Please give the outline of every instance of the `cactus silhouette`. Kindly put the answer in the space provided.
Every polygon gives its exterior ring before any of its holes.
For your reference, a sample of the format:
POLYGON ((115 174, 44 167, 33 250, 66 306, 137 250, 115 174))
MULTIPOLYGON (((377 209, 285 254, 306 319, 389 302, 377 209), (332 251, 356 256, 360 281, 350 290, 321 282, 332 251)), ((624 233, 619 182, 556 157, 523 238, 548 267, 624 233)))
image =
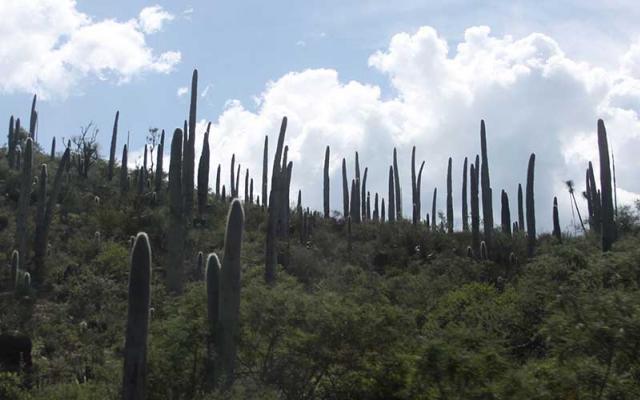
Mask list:
POLYGON ((453 233, 454 220, 453 213, 453 206, 452 183, 452 159, 450 156, 448 160, 447 177, 447 229, 448 233, 453 233))
POLYGON ((330 218, 330 182, 329 171, 330 151, 330 147, 326 146, 324 162, 323 175, 323 204, 324 218, 330 218))
POLYGON ((146 398, 147 346, 150 300, 151 260, 152 256, 148 236, 142 232, 137 234, 131 254, 130 270, 128 290, 128 306, 126 332, 124 350, 124 360, 122 394, 123 400, 137 400, 146 398))
POLYGON ((523 201, 523 192, 521 184, 519 182, 518 187, 518 228, 520 231, 524 231, 526 225, 525 224, 524 210, 523 201))
POLYGON ((203 138, 203 145, 198 167, 198 177, 197 179, 198 183, 197 190, 198 212, 200 218, 203 218, 206 210, 208 194, 209 182, 210 156, 209 141, 209 133, 211 125, 211 122, 209 122, 203 138))
POLYGON ((216 387, 216 382, 215 366, 216 360, 216 337, 218 329, 219 315, 220 289, 220 273, 221 267, 218 257, 214 252, 208 255, 206 263, 205 279, 207 302, 207 323, 208 328, 207 343, 207 376, 209 387, 216 387))
POLYGON ((603 121, 599 119, 597 124, 598 144, 599 151, 600 171, 601 203, 601 221, 602 249, 604 253, 610 250, 615 239, 616 231, 614 217, 612 186, 611 172, 609 156, 609 151, 606 128, 603 121))
POLYGON ((394 175, 395 195, 395 206, 396 218, 399 222, 402 218, 402 211, 401 190, 400 183, 398 166, 397 161, 397 152, 394 146, 393 155, 393 171, 394 175))
POLYGON ((509 203, 508 196, 506 192, 502 189, 501 196, 501 226, 502 232, 508 235, 511 235, 511 219, 509 203))
POLYGON ((485 124, 483 119, 481 121, 481 171, 480 176, 482 192, 482 205, 485 241, 487 246, 491 248, 493 227, 493 217, 492 198, 489 171, 485 124))
POLYGON ((555 238, 559 241, 561 242, 562 240, 559 219, 558 206, 557 197, 554 196, 553 203, 552 217, 553 219, 553 229, 552 233, 555 238))
POLYGON ((191 220, 193 205, 194 189, 195 147, 197 108, 198 84, 198 70, 195 68, 192 75, 190 105, 189 110, 188 128, 183 131, 183 141, 185 145, 183 147, 182 173, 182 181, 184 201, 184 214, 187 221, 191 220))
POLYGON ((528 257, 533 257, 535 251, 536 237, 535 205, 534 198, 534 179, 535 159, 535 155, 533 152, 530 157, 527 171, 526 194, 526 219, 528 237, 527 244, 528 257))
POLYGON ((128 166, 127 167, 128 159, 128 151, 126 143, 123 147, 122 162, 120 173, 120 188, 121 194, 127 193, 129 189, 129 185, 128 166))
POLYGON ((347 176, 346 165, 346 161, 343 157, 342 162, 342 175, 343 197, 343 217, 346 219, 349 215, 350 202, 349 201, 349 190, 347 176))
POLYGON ((432 203, 432 208, 431 219, 432 217, 431 226, 434 232, 437 228, 436 220, 437 200, 437 187, 435 187, 433 192, 432 203))
POLYGON ((115 158, 117 139, 118 127, 119 115, 119 111, 117 111, 115 117, 112 134, 110 149, 110 153, 108 165, 108 172, 107 177, 110 182, 113 178, 115 163, 115 158))
POLYGON ((244 214, 241 203, 238 199, 234 199, 231 204, 227 222, 224 247, 224 253, 220 275, 220 290, 219 309, 216 339, 216 353, 218 357, 216 371, 222 378, 227 388, 233 383, 235 376, 235 366, 237 347, 237 340, 239 333, 239 327, 241 264, 240 260, 244 225, 244 214))
POLYGON ((182 158, 183 132, 179 129, 175 129, 171 144, 171 157, 169 173, 169 209, 170 227, 168 231, 168 249, 167 284, 169 291, 176 293, 182 293, 184 249, 184 241, 185 229, 184 225, 185 217, 184 210, 185 206, 184 201, 182 175, 182 158))
POLYGON ((22 169, 20 181, 20 195, 18 201, 18 206, 16 214, 16 241, 19 252, 24 262, 28 257, 27 247, 28 229, 28 214, 32 188, 33 141, 28 137, 25 144, 24 158, 22 165, 22 169))
POLYGON ((50 152, 50 159, 52 162, 55 158, 56 148, 56 140, 55 135, 52 139, 51 147, 50 152))
POLYGON ((468 226, 469 220, 468 210, 467 191, 467 181, 468 161, 467 157, 464 158, 463 169, 462 192, 462 200, 461 198, 462 204, 462 228, 464 232, 469 232, 469 224, 468 226))
POLYGON ((470 167, 470 183, 471 187, 470 189, 471 201, 470 199, 471 207, 471 217, 472 239, 472 247, 477 255, 478 255, 480 243, 480 231, 479 226, 480 222, 479 211, 479 181, 478 177, 479 173, 478 169, 479 163, 479 159, 477 155, 475 164, 472 163, 470 167))
POLYGON ((160 193, 162 189, 163 177, 163 167, 164 149, 165 133, 164 128, 161 133, 160 141, 157 148, 157 157, 156 164, 155 179, 154 186, 156 193, 160 193))
POLYGON ((265 207, 267 206, 267 196, 268 182, 267 184, 268 176, 268 136, 265 136, 263 155, 262 183, 262 196, 261 194, 262 202, 262 206, 265 207))
POLYGON ((396 205, 395 199, 394 170, 393 166, 389 166, 389 177, 388 183, 389 187, 388 198, 388 218, 389 222, 394 222, 397 214, 395 210, 395 203, 396 205))

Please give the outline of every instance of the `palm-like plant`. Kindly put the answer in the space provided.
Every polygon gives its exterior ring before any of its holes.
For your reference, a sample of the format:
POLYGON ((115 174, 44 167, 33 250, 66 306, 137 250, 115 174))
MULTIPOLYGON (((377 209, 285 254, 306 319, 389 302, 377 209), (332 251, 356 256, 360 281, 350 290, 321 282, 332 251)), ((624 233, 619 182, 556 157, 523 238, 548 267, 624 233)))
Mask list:
POLYGON ((579 210, 575 196, 574 184, 573 180, 566 180, 565 184, 573 201, 573 204, 577 213, 583 232, 586 234, 586 230, 579 210))

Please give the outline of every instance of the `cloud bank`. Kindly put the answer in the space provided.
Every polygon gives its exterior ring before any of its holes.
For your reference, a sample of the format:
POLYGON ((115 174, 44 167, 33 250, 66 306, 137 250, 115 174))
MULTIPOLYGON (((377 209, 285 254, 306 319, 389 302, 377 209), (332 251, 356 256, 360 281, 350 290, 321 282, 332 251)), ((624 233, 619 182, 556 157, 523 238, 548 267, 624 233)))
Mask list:
POLYGON ((145 72, 168 73, 181 61, 181 53, 177 51, 168 51, 158 54, 146 44, 146 35, 158 32, 165 22, 172 20, 173 16, 158 6, 147 7, 141 11, 139 17, 125 21, 107 20, 95 21, 89 16, 79 11, 74 0, 5 0, 0 3, 0 36, 2 40, 0 44, 0 92, 10 93, 18 91, 36 93, 43 98, 57 96, 64 97, 76 90, 81 78, 90 77, 122 83, 145 72))
MULTIPOLYGON (((269 134, 271 158, 281 118, 285 114, 289 119, 287 138, 290 159, 294 162, 291 199, 300 188, 304 204, 320 210, 322 205, 322 165, 325 145, 331 145, 331 209, 341 210, 341 188, 340 165, 343 157, 347 158, 350 180, 354 173, 354 151, 358 149, 362 168, 369 167, 368 190, 387 198, 387 172, 394 146, 398 148, 404 215, 410 215, 410 155, 412 146, 417 145, 417 160, 426 160, 422 197, 423 210, 430 210, 433 187, 438 187, 438 209, 443 211, 447 158, 453 156, 455 224, 460 225, 460 198, 463 157, 474 158, 480 149, 479 130, 480 120, 484 119, 487 125, 491 177, 494 194, 503 189, 509 193, 514 216, 518 183, 525 183, 528 156, 536 152, 536 199, 538 220, 543 229, 550 228, 553 195, 559 198, 563 223, 569 225, 571 214, 568 195, 563 182, 572 178, 582 191, 587 160, 597 161, 595 128, 597 117, 605 120, 615 155, 620 201, 630 201, 638 197, 640 182, 634 171, 634 156, 640 148, 640 43, 632 43, 616 69, 606 69, 568 58, 553 38, 537 32, 521 38, 493 36, 487 26, 469 27, 455 49, 431 27, 425 26, 413 32, 393 35, 387 48, 369 56, 368 65, 388 77, 390 90, 387 94, 378 86, 356 81, 342 82, 337 71, 330 69, 312 69, 289 73, 267 84, 265 90, 255 98, 256 104, 247 106, 236 100, 229 101, 223 113, 214 120, 210 142, 212 153, 212 186, 217 164, 222 164, 224 182, 228 187, 229 162, 234 152, 241 165, 250 168, 255 187, 259 186, 264 135, 269 134)), ((494 195, 495 219, 499 221, 499 195, 494 195)), ((199 125, 200 135, 206 126, 203 120, 199 125)))

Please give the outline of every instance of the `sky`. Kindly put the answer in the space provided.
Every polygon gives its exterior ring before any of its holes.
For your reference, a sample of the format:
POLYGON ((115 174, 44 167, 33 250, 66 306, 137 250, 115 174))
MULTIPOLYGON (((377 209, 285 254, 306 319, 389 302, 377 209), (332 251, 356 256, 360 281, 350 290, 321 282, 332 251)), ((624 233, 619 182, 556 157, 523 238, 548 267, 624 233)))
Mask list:
MULTIPOLYGON (((0 13, 0 115, 27 118, 32 94, 38 93, 39 141, 47 150, 52 138, 68 138, 92 121, 99 129, 100 155, 107 155, 114 114, 120 110, 118 154, 129 133, 131 167, 141 162, 142 148, 149 128, 156 127, 171 133, 188 115, 190 78, 194 67, 199 70, 197 155, 207 121, 211 121, 211 186, 219 162, 227 184, 232 153, 260 184, 263 138, 269 134, 272 156, 281 117, 289 117, 287 141, 294 164, 291 199, 300 188, 304 205, 321 210, 324 146, 331 145, 331 209, 341 210, 341 159, 347 158, 350 180, 354 173, 354 152, 358 150, 362 169, 369 167, 367 189, 386 198, 387 174, 394 146, 398 148, 404 215, 410 215, 410 153, 415 144, 417 160, 426 162, 422 186, 422 210, 431 210, 432 190, 438 186, 438 210, 444 210, 447 159, 453 157, 455 225, 460 226, 460 190, 464 157, 474 158, 480 149, 479 128, 481 118, 486 121, 495 217, 499 221, 499 192, 506 190, 515 216, 517 183, 525 184, 529 153, 536 152, 536 217, 541 230, 550 230, 553 196, 558 196, 563 229, 575 230, 565 180, 574 179, 578 193, 584 190, 584 170, 591 159, 597 168, 596 120, 605 120, 616 165, 619 204, 629 204, 640 197, 640 178, 635 167, 640 144, 640 8, 631 1, 373 1, 317 0, 303 1, 205 1, 1 0, 0 13)), ((579 208, 586 214, 586 203, 578 196, 579 208)))

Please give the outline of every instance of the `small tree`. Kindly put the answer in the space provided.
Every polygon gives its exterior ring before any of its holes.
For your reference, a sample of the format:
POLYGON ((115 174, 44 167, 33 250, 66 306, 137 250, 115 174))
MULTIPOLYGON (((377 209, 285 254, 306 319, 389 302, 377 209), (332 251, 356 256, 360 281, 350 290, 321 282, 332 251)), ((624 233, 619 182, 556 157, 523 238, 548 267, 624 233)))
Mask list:
POLYGON ((159 128, 155 127, 151 127, 148 129, 148 133, 146 137, 146 143, 148 148, 150 159, 150 168, 148 172, 149 176, 153 176, 155 168, 154 159, 154 151, 158 145, 160 140, 160 132, 159 128))
POLYGON ((90 167, 98 160, 98 145, 96 140, 99 130, 92 121, 84 127, 80 127, 80 134, 75 136, 71 137, 73 161, 78 171, 80 177, 87 178, 90 167))

